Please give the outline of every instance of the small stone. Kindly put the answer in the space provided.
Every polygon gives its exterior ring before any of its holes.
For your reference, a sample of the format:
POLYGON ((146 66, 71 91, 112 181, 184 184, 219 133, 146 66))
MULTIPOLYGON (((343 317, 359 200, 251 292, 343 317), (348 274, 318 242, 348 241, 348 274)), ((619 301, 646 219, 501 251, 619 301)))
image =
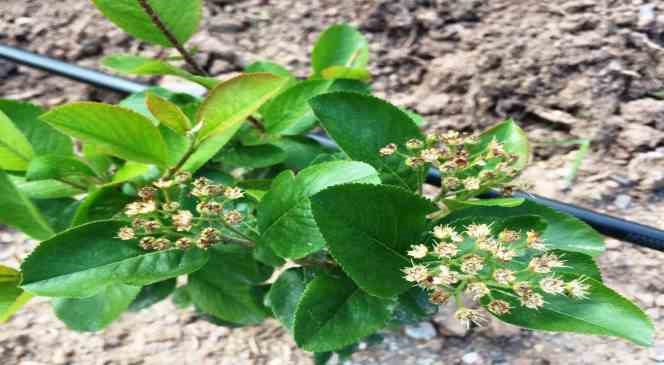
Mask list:
POLYGON ((664 344, 657 344, 652 350, 652 355, 650 356, 652 360, 659 364, 664 363, 664 344))
POLYGON ((405 332, 408 337, 419 340, 429 340, 435 338, 437 334, 436 330, 433 325, 429 322, 423 322, 413 325, 409 325, 405 326, 405 332))
POLYGON ((479 365, 484 363, 484 361, 482 357, 479 353, 475 352, 471 352, 466 354, 462 357, 462 363, 464 364, 475 365, 479 365))
POLYGON ((626 209, 630 206, 632 199, 629 195, 624 194, 620 194, 614 199, 614 204, 617 208, 622 209, 626 209))
POLYGON ((657 296, 655 300, 655 304, 660 307, 664 307, 664 294, 661 294, 657 296))
POLYGON ((13 75, 17 73, 17 68, 16 64, 13 63, 8 61, 0 60, 0 79, 3 79, 13 75))

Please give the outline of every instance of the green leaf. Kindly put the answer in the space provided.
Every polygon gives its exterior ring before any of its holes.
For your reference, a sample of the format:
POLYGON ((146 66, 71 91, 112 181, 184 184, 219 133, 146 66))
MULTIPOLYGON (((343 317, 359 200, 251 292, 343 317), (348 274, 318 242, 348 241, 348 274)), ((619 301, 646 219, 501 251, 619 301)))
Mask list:
POLYGON ((70 228, 74 215, 80 204, 80 201, 70 198, 61 198, 57 199, 48 199, 36 200, 33 202, 40 212, 46 219, 50 227, 52 227, 56 233, 70 228))
POLYGON ((71 197, 83 192, 82 190, 62 182, 55 180, 44 180, 28 182, 22 177, 11 176, 10 179, 14 184, 16 188, 28 198, 33 199, 51 199, 71 197))
POLYGON ((170 75, 177 76, 195 83, 197 83, 209 89, 214 88, 220 81, 210 77, 199 76, 192 74, 185 70, 171 64, 165 61, 140 56, 124 54, 117 54, 106 57, 102 59, 102 65, 117 72, 130 75, 157 76, 170 75))
POLYGON ((4 113, 0 111, 0 169, 18 171, 24 171, 27 167, 33 155, 32 147, 25 136, 21 132, 4 113))
POLYGON ((120 284, 115 284, 104 287, 102 291, 91 297, 80 299, 74 299, 70 298, 62 299, 55 299, 53 304, 56 315, 61 320, 70 328, 77 331, 82 331, 90 332, 102 330, 121 315, 126 310, 139 293, 142 287, 139 286, 120 284))
POLYGON ((108 153, 124 159, 147 163, 153 163, 164 166, 168 160, 166 145, 158 128, 153 125, 148 119, 137 113, 128 109, 106 104, 90 102, 77 102, 58 107, 43 115, 42 119, 60 131, 87 142, 94 143, 108 151, 108 153))
POLYGON ((456 210, 468 207, 485 206, 512 207, 516 207, 522 204, 526 200, 523 198, 497 198, 495 199, 484 199, 462 200, 456 200, 444 199, 443 202, 450 210, 456 210))
MULTIPOLYGON (((651 346, 653 342, 653 336, 654 328, 647 316, 634 304, 598 281, 587 277, 585 283, 590 286, 589 298, 581 300, 575 300, 563 295, 557 295, 543 294, 545 302, 544 307, 537 310, 521 307, 517 295, 510 290, 500 289, 492 289, 492 295, 495 299, 506 300, 513 308, 510 314, 497 317, 502 321, 523 327, 539 330, 562 332, 568 332, 621 337, 640 345, 651 346)), ((572 279, 575 275, 565 275, 564 279, 572 279)), ((489 300, 482 300, 483 305, 487 304, 489 300)))
MULTIPOLYGON (((145 11, 136 0, 93 0, 93 2, 107 18, 128 33, 135 37, 145 41, 167 47, 173 47, 173 45, 154 23, 145 11)), ((174 36, 180 44, 185 43, 194 33, 198 28, 202 15, 202 0, 149 0, 149 3, 163 24, 174 36)))
POLYGON ((317 96, 310 101, 312 108, 328 134, 351 159, 365 162, 375 167, 382 175, 383 183, 397 185, 411 189, 418 188, 418 172, 405 166, 403 159, 397 156, 381 157, 378 151, 389 143, 403 144, 409 139, 414 138, 423 139, 422 134, 411 118, 398 108, 384 101, 368 95, 346 92, 335 92, 317 96))
POLYGON ((19 190, 4 172, 0 171, 0 207, 0 223, 17 228, 32 237, 39 240, 43 240, 52 236, 54 232, 42 215, 29 199, 19 190))
POLYGON ((160 124, 161 122, 150 112, 147 103, 148 94, 152 94, 162 98, 174 104, 181 109, 190 120, 193 120, 201 101, 198 98, 188 94, 180 93, 176 93, 160 87, 150 87, 145 90, 137 93, 132 94, 121 101, 118 105, 125 108, 130 109, 148 118, 155 124, 160 124))
POLYGON ((312 64, 313 70, 316 75, 320 74, 329 67, 334 66, 342 66, 354 68, 364 68, 367 64, 369 55, 367 42, 363 35, 354 28, 348 25, 342 24, 327 28, 319 37, 315 44, 312 54, 312 64))
MULTIPOLYGON (((153 178, 157 178, 160 174, 159 170, 153 165, 140 163, 131 161, 127 161, 123 166, 119 168, 113 176, 112 181, 113 183, 117 183, 127 181, 131 181, 135 179, 147 176, 157 175, 153 178)), ((152 179, 144 179, 147 180, 154 180, 152 179)))
POLYGON ((219 319, 239 324, 259 324, 267 315, 267 311, 263 304, 265 288, 254 285, 266 280, 270 276, 271 270, 253 259, 252 251, 236 245, 216 245, 209 250, 210 259, 207 265, 189 276, 188 283, 186 287, 192 301, 202 311, 219 319))
POLYGON ((428 294, 422 289, 418 287, 414 287, 399 296, 398 302, 395 308, 392 321, 396 324, 400 325, 418 323, 431 317, 438 312, 438 306, 431 303, 428 298, 428 294))
POLYGON ((518 169, 523 169, 528 162, 530 154, 530 148, 527 136, 523 130, 511 119, 507 119, 506 121, 502 122, 482 133, 479 137, 479 142, 470 149, 471 155, 475 154, 486 149, 491 140, 495 139, 503 144, 506 152, 512 153, 518 156, 517 163, 513 166, 518 169))
POLYGON ((52 128, 40 120, 39 117, 45 111, 41 107, 28 103, 12 100, 0 100, 0 111, 4 113, 22 133, 27 139, 32 147, 33 151, 35 155, 51 154, 65 155, 69 155, 73 154, 73 147, 71 139, 52 128))
POLYGON ((23 291, 18 286, 21 280, 21 276, 20 272, 8 267, 0 265, 0 323, 7 321, 13 314, 32 298, 32 295, 23 291))
POLYGON ((287 89, 269 102, 265 106, 261 108, 261 112, 267 133, 274 135, 284 134, 289 135, 298 134, 309 129, 315 124, 317 120, 308 103, 311 98, 325 92, 329 89, 333 82, 325 80, 310 80, 303 81, 287 89))
POLYGON ((78 226, 93 221, 110 219, 114 217, 123 210, 126 205, 135 200, 135 198, 123 193, 121 185, 117 184, 102 187, 92 191, 81 201, 80 205, 76 211, 72 221, 72 226, 78 226))
POLYGON ((165 299, 175 291, 176 285, 176 279, 175 278, 162 281, 142 287, 140 291, 128 308, 131 311, 139 311, 149 307, 165 299))
POLYGON ((149 110, 161 123, 182 135, 186 134, 188 130, 192 127, 189 119, 178 106, 168 100, 153 93, 147 93, 146 103, 149 110))
POLYGON ((287 156, 286 152, 282 149, 273 145, 265 144, 266 145, 248 146, 239 145, 224 149, 213 160, 222 163, 231 167, 256 168, 262 168, 272 166, 280 163, 286 160, 287 156))
POLYGON ((247 66, 244 71, 247 73, 270 73, 274 75, 289 79, 295 79, 295 77, 289 70, 282 66, 278 64, 272 62, 264 61, 257 61, 247 66))
POLYGON ((370 294, 381 297, 392 297, 405 291, 411 286, 403 279, 401 269, 410 265, 406 252, 412 244, 418 243, 427 229, 426 215, 435 209, 434 205, 428 200, 399 188, 383 185, 348 184, 331 187, 317 194, 311 198, 314 217, 332 255, 348 275, 364 290, 370 294))
POLYGON ((284 166, 289 169, 302 170, 311 164, 320 154, 333 151, 310 138, 303 136, 293 136, 282 138, 274 142, 275 145, 286 151, 288 158, 284 162, 284 166))
POLYGON ((92 296, 104 290, 107 286, 115 284, 146 285, 195 271, 204 265, 208 258, 207 251, 196 249, 147 252, 139 248, 137 241, 123 241, 116 238, 118 229, 125 224, 119 221, 109 220, 93 222, 67 230, 40 244, 22 264, 23 277, 22 288, 37 295, 53 297, 83 298, 92 296))
POLYGON ((33 180, 60 179, 74 177, 96 177, 95 172, 85 163, 79 159, 73 156, 51 155, 42 155, 34 158, 29 165, 25 176, 28 181, 33 180))
POLYGON ((350 79, 364 81, 370 81, 372 77, 367 69, 363 67, 350 67, 338 65, 326 67, 323 71, 322 69, 321 75, 324 79, 328 80, 339 79, 350 79))
POLYGON ((338 272, 334 274, 320 274, 308 284, 296 309, 293 331, 295 340, 299 347, 307 351, 322 352, 340 349, 357 341, 383 328, 391 316, 395 301, 371 296, 360 289, 347 277, 342 273, 338 272))
POLYGON ((507 208, 498 206, 490 207, 474 207, 462 209, 453 212, 441 220, 438 224, 444 224, 468 217, 504 218, 527 215, 538 215, 547 222, 547 227, 541 237, 545 244, 554 249, 581 253, 593 256, 599 256, 604 250, 604 244, 602 236, 585 223, 576 218, 531 201, 527 201, 516 207, 507 208))
POLYGON ((275 316, 284 326, 290 332, 292 332, 295 318, 295 312, 298 304, 305 290, 308 280, 307 281, 301 268, 292 268, 283 272, 273 284, 268 294, 269 304, 275 316))
POLYGON ((270 191, 263 197, 258 207, 258 227, 261 234, 258 243, 270 245, 279 256, 286 258, 297 259, 319 250, 324 246, 325 241, 318 229, 312 213, 309 198, 327 187, 354 182, 380 184, 380 180, 376 171, 370 165, 354 161, 334 161, 311 166, 303 170, 295 177, 291 171, 286 171, 275 178, 270 191))
POLYGON ((224 136, 228 140, 235 134, 244 121, 260 108, 266 101, 276 95, 288 80, 268 73, 252 73, 237 76, 221 83, 210 92, 200 108, 197 121, 203 124, 197 136, 201 141, 213 136, 224 136))

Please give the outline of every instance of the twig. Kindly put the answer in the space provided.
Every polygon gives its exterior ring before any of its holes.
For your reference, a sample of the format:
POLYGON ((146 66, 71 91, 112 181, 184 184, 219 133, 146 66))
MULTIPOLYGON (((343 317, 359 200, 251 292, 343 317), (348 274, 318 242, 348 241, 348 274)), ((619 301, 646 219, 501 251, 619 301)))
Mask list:
POLYGON ((159 16, 148 2, 147 0, 137 0, 140 5, 151 19, 154 24, 177 50, 192 69, 200 75, 207 76, 209 75, 199 66, 195 60, 183 46, 179 42, 172 32, 168 29, 159 16))
POLYGON ((172 178, 182 167, 192 154, 196 151, 196 147, 195 138, 192 137, 188 149, 176 164, 176 165, 169 169, 167 173, 162 177, 165 180, 172 178))

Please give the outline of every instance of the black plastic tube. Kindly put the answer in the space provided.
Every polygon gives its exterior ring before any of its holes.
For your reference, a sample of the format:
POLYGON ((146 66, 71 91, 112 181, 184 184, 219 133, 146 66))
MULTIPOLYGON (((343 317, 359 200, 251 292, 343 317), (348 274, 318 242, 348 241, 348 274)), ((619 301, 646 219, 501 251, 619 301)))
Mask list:
MULTIPOLYGON (((653 249, 664 251, 664 231, 658 229, 575 206, 532 194, 516 192, 515 195, 544 205, 554 209, 571 215, 585 222, 604 235, 653 249)), ((145 90, 149 86, 92 70, 73 65, 34 53, 0 44, 0 57, 22 65, 29 66, 105 89, 125 94, 129 94, 145 90)), ((335 143, 326 136, 319 134, 312 134, 308 136, 326 147, 332 149, 337 147, 335 143)), ((437 171, 431 169, 426 179, 427 183, 436 186, 440 186, 441 182, 440 176, 437 171)), ((491 191, 482 195, 481 198, 494 198, 500 195, 496 192, 491 191)))
POLYGON ((56 74, 68 78, 105 89, 121 93, 129 94, 139 92, 145 90, 148 86, 143 84, 106 74, 98 71, 69 64, 65 62, 13 47, 0 44, 0 57, 18 64, 40 69, 52 74, 56 74))

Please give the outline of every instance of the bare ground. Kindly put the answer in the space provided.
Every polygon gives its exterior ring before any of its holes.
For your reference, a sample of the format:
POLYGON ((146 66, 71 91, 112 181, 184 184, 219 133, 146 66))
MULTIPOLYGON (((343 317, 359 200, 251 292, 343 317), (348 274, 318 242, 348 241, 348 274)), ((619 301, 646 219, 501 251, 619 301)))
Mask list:
MULTIPOLYGON (((536 185, 535 192, 655 226, 664 228, 664 102, 653 95, 664 88, 664 5, 661 1, 601 0, 542 2, 535 0, 458 1, 426 0, 343 1, 207 0, 205 24, 192 43, 204 50, 196 57, 213 75, 225 76, 258 59, 270 59, 290 67, 300 76, 307 75, 309 49, 319 30, 340 20, 357 26, 368 36, 372 51, 371 65, 376 93, 396 103, 413 108, 427 117, 429 128, 481 129, 509 115, 520 121, 536 144, 534 164, 523 175, 536 185), (564 180, 575 154, 574 148, 545 142, 581 138, 593 141, 573 186, 567 187, 564 180)), ((55 317, 48 302, 34 300, 0 330, 0 356, 3 364, 309 364, 310 356, 296 349, 290 337, 273 320, 256 327, 233 329, 213 326, 190 312, 177 310, 169 301, 138 313, 128 313, 102 333, 82 334, 69 331, 55 317)), ((387 334, 382 344, 364 347, 350 359, 353 364, 637 364, 664 363, 664 341, 660 338, 664 322, 663 254, 607 239, 607 252, 599 259, 607 284, 639 302, 655 322, 658 334, 655 347, 647 350, 619 340, 574 335, 535 333, 496 323, 468 332, 449 318, 449 308, 443 308, 433 322, 387 334)), ((5 0, 0 6, 0 41, 96 68, 101 55, 117 52, 166 55, 164 51, 130 39, 98 15, 86 0, 38 1, 5 0)), ((49 106, 76 100, 116 101, 119 96, 0 61, 0 97, 35 101, 49 106)), ((12 264, 35 245, 9 232, 0 235, 0 262, 12 264)), ((171 80, 148 80, 170 84, 171 80)))

